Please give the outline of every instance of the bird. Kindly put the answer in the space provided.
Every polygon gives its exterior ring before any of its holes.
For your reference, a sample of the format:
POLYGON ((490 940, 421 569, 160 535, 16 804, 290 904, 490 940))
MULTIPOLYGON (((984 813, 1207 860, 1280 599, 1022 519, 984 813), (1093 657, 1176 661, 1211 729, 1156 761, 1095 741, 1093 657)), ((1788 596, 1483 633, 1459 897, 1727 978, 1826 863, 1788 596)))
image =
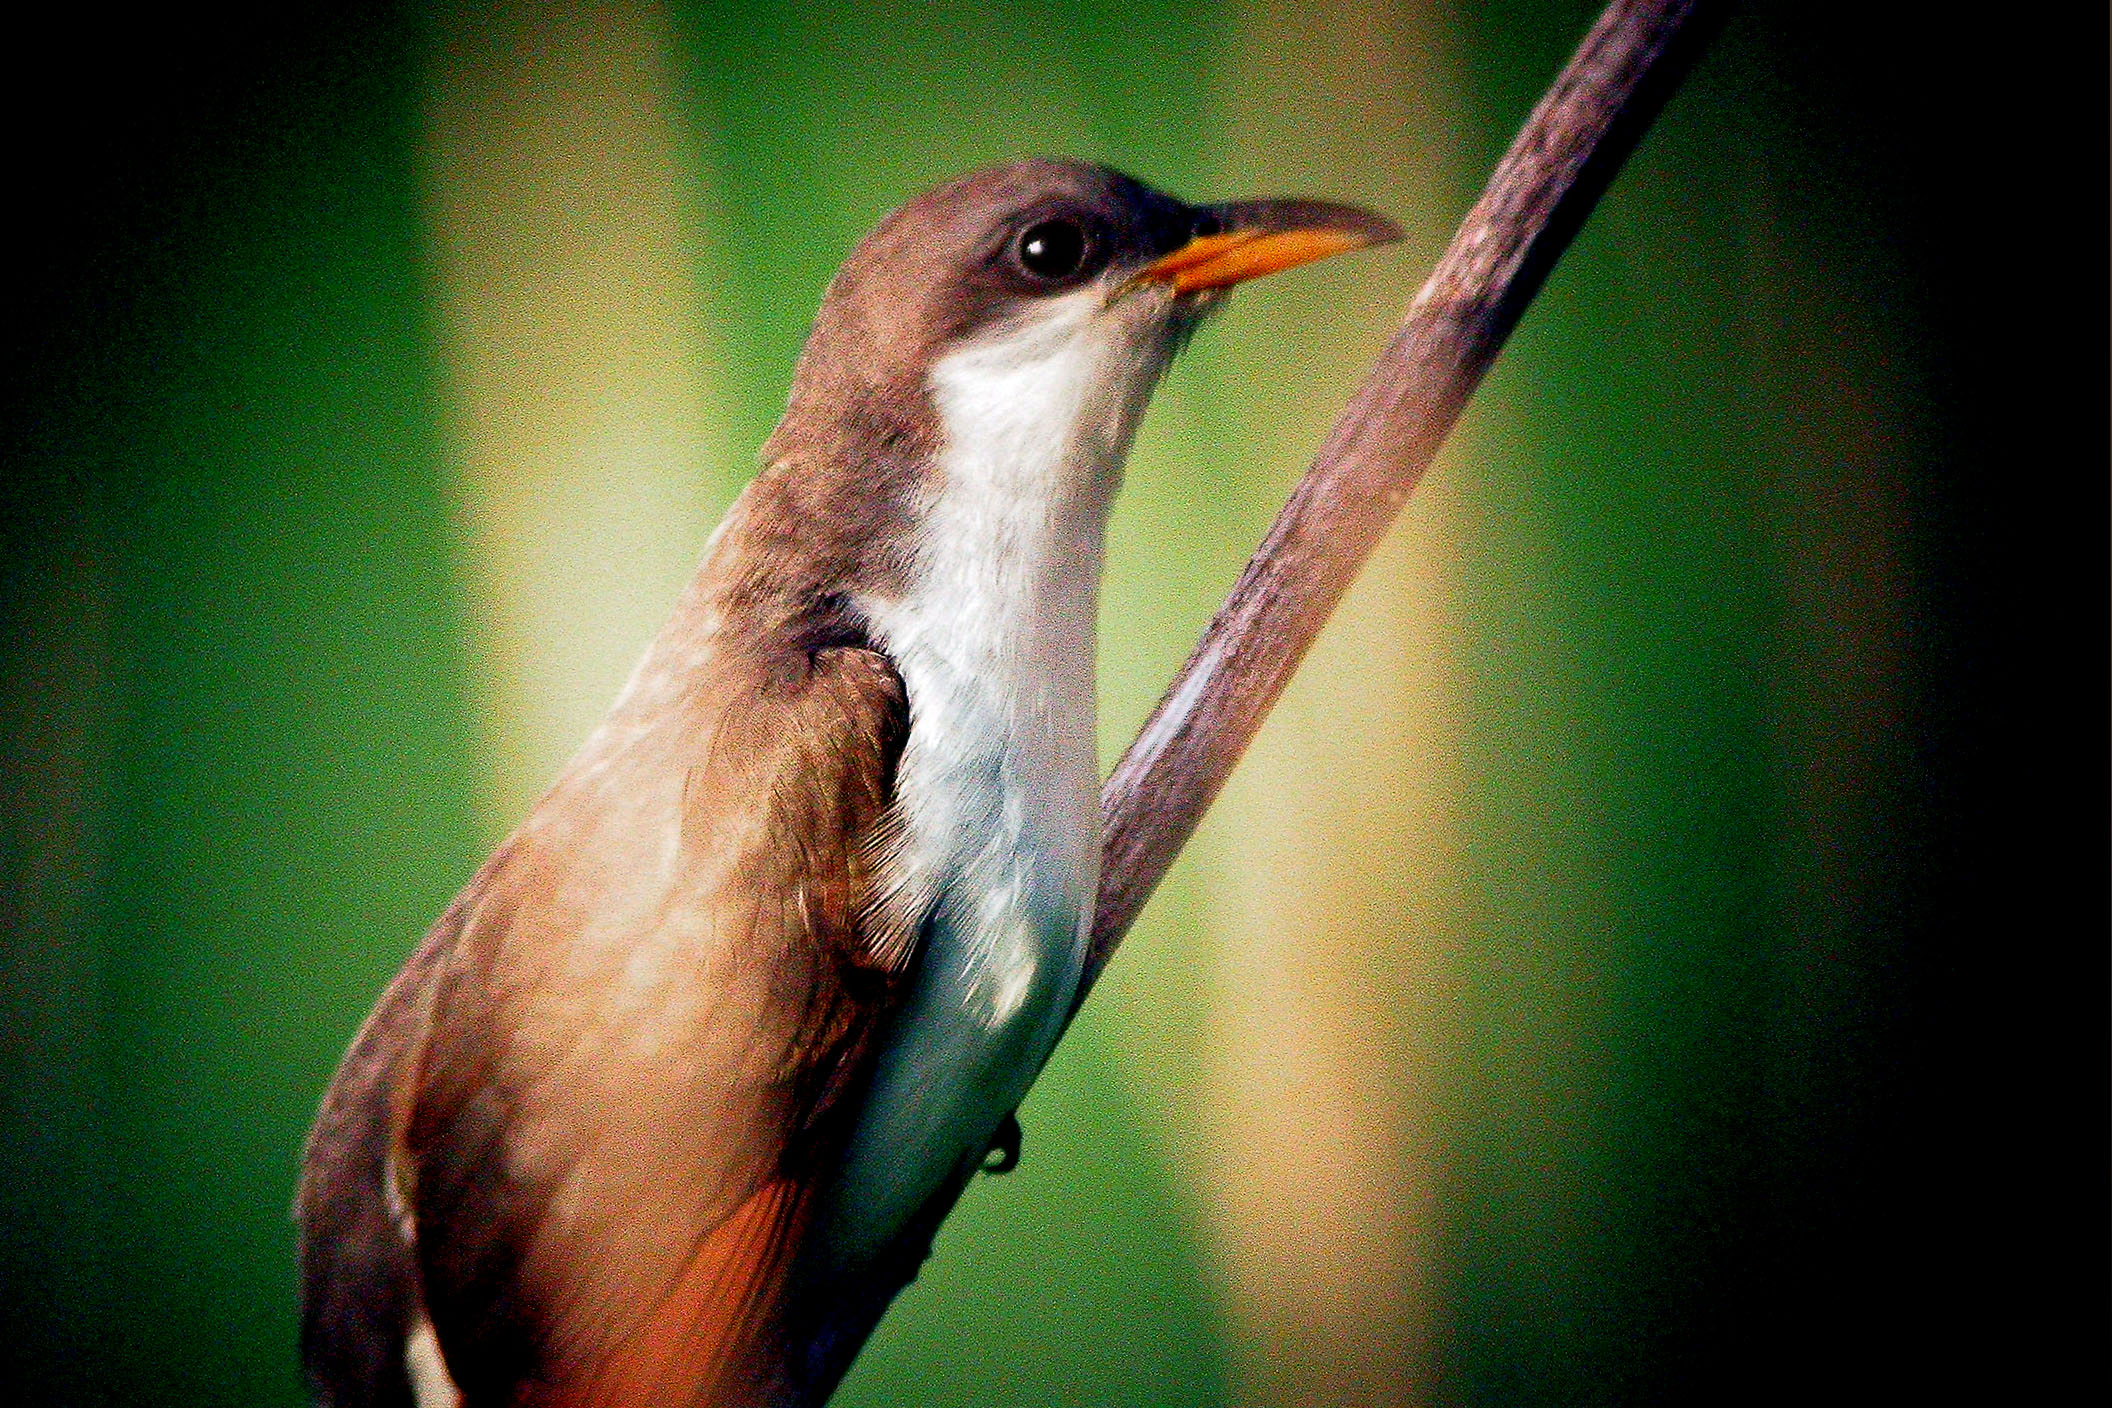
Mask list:
POLYGON ((841 1310, 936 1191, 1018 1151, 1015 1111, 1071 1016, 1089 932, 1100 855, 1093 649, 1105 524, 1140 417, 1168 365, 1236 283, 1400 237, 1392 221, 1352 205, 1296 198, 1187 205, 1105 165, 1033 158, 984 169, 909 200, 859 241, 827 287, 757 474, 728 510, 671 616, 574 760, 435 922, 361 1025, 317 1112, 296 1197, 304 1371, 323 1408, 709 1408, 810 1402, 843 1355, 841 1310))

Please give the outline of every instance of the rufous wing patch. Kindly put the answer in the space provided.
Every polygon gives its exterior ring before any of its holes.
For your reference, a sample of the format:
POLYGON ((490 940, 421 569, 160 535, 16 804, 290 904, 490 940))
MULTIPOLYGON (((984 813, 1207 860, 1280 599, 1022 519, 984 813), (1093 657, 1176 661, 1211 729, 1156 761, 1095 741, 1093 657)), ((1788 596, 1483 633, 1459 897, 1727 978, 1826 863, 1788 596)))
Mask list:
POLYGON ((769 1343, 770 1331, 812 1201, 811 1187, 781 1176, 765 1183, 696 1247, 675 1284, 637 1332, 606 1360, 587 1393, 562 1408, 679 1408, 752 1399, 767 1392, 777 1370, 777 1347, 769 1343))

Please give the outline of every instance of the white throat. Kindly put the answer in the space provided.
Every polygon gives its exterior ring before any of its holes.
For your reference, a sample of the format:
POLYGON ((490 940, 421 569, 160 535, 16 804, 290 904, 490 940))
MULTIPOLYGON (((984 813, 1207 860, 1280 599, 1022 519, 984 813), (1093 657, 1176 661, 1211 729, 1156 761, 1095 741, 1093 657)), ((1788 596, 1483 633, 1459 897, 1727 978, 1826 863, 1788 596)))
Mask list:
POLYGON ((997 1124, 1023 1097, 1058 1036, 1075 992, 1097 879, 1099 835, 1094 705, 1095 622, 1105 520, 1138 419, 1172 347, 1153 309, 1111 310, 1099 288, 1037 303, 1033 316, 978 338, 939 360, 928 384, 946 434, 942 478, 926 503, 913 586, 900 599, 860 603, 905 681, 912 719, 895 789, 906 826, 904 877, 909 893, 932 906, 916 985, 884 1051, 847 1162, 833 1235, 845 1260, 863 1260, 963 1158, 979 1158, 997 1124))

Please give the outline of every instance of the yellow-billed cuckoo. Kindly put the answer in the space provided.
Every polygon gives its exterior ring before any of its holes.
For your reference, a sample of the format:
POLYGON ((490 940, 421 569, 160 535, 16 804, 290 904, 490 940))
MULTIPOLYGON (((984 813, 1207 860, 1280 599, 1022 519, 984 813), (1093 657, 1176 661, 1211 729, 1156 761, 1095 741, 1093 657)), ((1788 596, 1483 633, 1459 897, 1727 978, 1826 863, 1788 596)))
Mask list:
POLYGON ((892 214, 855 249, 827 291, 759 475, 731 508, 671 619, 577 758, 435 924, 357 1036, 317 1117, 297 1206, 302 1240, 304 1361, 323 1404, 567 1408, 778 1403, 797 1396, 826 1347, 830 1298, 861 1275, 933 1192, 983 1159, 1048 1056, 1075 996, 1099 865, 1093 646, 1104 524, 1136 423, 1160 374, 1202 316, 1236 282, 1397 236, 1389 222, 1342 204, 1268 199, 1193 208, 1094 164, 1027 160, 940 187, 892 214))

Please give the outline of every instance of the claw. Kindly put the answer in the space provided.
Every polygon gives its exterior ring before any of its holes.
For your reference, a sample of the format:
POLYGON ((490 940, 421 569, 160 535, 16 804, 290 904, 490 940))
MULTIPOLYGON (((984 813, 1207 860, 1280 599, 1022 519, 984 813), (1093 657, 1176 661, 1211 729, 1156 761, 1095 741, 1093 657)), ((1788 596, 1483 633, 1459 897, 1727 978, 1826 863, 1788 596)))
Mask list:
POLYGON ((1011 1172, 1019 1163, 1023 1132, 1015 1113, 1007 1111, 992 1137, 981 1166, 982 1172, 999 1176, 1011 1172))

